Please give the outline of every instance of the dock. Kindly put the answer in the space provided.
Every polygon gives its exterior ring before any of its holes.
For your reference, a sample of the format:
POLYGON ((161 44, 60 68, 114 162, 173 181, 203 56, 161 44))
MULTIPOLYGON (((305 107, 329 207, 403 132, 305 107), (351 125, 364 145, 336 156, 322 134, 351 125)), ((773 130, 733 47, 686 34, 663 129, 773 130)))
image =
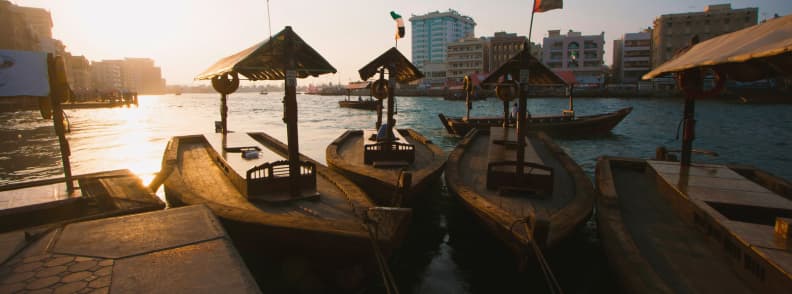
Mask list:
POLYGON ((217 218, 203 204, 186 207, 77 223, 36 231, 17 231, 0 234, 0 293, 11 293, 40 291, 50 293, 255 293, 261 292, 217 218))

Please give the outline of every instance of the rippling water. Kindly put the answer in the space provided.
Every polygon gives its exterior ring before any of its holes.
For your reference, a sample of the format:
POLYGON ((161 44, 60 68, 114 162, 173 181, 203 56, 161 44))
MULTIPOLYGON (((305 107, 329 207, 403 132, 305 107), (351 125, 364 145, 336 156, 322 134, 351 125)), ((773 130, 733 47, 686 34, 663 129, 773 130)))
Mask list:
MULTIPOLYGON (((499 244, 439 184, 416 211, 405 247, 394 255, 392 266, 403 293, 475 293, 508 292, 515 289, 545 291, 541 271, 529 268, 523 273, 516 271, 508 251, 499 244)), ((147 180, 159 170, 162 153, 169 138, 178 135, 213 132, 215 120, 219 120, 219 96, 215 94, 186 94, 179 96, 141 96, 139 107, 126 108, 66 110, 73 130, 68 136, 74 175, 104 170, 128 168, 147 180)), ((750 164, 792 180, 790 145, 792 138, 792 105, 743 105, 719 101, 704 100, 697 103, 697 137, 693 147, 719 152, 720 157, 693 156, 695 161, 750 164)), ((682 142, 675 138, 682 111, 682 101, 678 99, 631 99, 587 98, 574 101, 577 115, 596 114, 633 105, 634 111, 607 136, 579 139, 559 139, 558 143, 591 175, 598 155, 650 157, 657 146, 664 145, 677 150, 682 142)), ((50 121, 41 119, 37 112, 0 113, 0 181, 4 184, 58 176, 62 173, 58 143, 50 121)), ((372 127, 376 118, 375 112, 338 108, 337 103, 342 97, 298 96, 300 152, 324 162, 326 146, 346 129, 372 127)), ((597 241, 595 224, 589 223, 567 242, 549 253, 548 258, 566 292, 593 292, 610 291, 613 285, 597 241)), ((229 129, 236 131, 264 131, 285 142, 286 136, 285 125, 282 121, 282 93, 238 93, 229 96, 229 129)), ((459 140, 446 134, 437 117, 440 112, 450 115, 464 115, 464 102, 428 98, 398 97, 397 126, 414 128, 449 152, 459 140)), ((540 98, 529 100, 528 105, 532 114, 558 114, 568 103, 566 99, 540 98)), ((474 103, 472 114, 494 116, 502 113, 502 104, 496 98, 474 103)))

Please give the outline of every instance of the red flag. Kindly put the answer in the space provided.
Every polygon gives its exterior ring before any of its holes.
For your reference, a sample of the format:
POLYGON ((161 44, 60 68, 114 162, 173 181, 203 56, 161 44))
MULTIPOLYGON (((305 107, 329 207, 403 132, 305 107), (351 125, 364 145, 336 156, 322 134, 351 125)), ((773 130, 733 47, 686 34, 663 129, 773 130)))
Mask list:
POLYGON ((534 5, 533 12, 535 13, 540 12, 544 12, 555 9, 561 9, 563 6, 562 0, 535 0, 534 5))

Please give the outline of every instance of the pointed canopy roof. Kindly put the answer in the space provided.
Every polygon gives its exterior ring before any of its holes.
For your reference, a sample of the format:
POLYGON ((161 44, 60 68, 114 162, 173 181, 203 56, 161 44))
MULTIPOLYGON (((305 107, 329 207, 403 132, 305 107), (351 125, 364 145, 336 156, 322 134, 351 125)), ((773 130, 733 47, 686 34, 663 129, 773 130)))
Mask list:
POLYGON ((346 87, 346 89, 350 90, 363 89, 370 88, 370 82, 366 81, 362 81, 360 82, 350 82, 346 87))
POLYGON ((289 67, 287 52, 291 52, 294 62, 294 68, 299 78, 305 78, 309 76, 317 76, 328 73, 336 73, 336 69, 331 65, 317 52, 297 35, 289 25, 283 30, 269 39, 254 45, 233 55, 223 58, 195 78, 199 80, 205 80, 235 72, 240 74, 251 80, 281 80, 285 78, 285 74, 289 67), (291 44, 292 48, 286 48, 291 44))
POLYGON ((403 55, 394 47, 393 47, 381 55, 359 70, 359 73, 362 80, 366 80, 377 73, 380 68, 384 66, 393 66, 392 72, 388 73, 395 76, 397 82, 402 83, 407 83, 425 77, 422 73, 403 55))
POLYGON ((704 41, 695 45, 688 50, 644 75, 642 79, 650 79, 666 73, 678 72, 697 67, 713 67, 717 70, 726 74, 732 79, 740 81, 749 81, 784 75, 792 75, 792 14, 783 17, 772 19, 766 22, 704 41))
POLYGON ((508 74, 515 73, 525 70, 529 70, 529 76, 528 85, 566 85, 565 81, 530 54, 529 46, 526 43, 523 50, 518 53, 494 71, 485 79, 481 83, 483 87, 490 88, 496 87, 501 78, 508 74))

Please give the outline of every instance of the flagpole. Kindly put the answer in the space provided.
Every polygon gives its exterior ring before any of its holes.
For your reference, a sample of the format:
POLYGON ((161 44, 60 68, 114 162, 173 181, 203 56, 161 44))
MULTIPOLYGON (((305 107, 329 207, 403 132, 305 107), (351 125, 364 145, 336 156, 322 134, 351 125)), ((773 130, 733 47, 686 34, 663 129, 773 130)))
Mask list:
POLYGON ((536 4, 536 0, 534 0, 531 8, 532 12, 530 21, 528 39, 528 46, 529 54, 531 51, 531 47, 530 49, 532 30, 536 4))

